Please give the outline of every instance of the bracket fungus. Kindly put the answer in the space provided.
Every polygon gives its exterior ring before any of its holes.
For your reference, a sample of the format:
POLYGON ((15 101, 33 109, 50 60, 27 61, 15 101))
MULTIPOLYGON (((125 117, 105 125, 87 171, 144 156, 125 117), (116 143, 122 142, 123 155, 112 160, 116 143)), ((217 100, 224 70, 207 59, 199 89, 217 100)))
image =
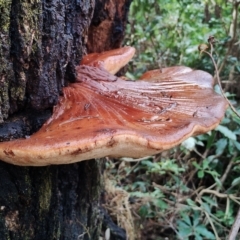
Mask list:
POLYGON ((206 132, 217 126, 224 115, 227 104, 223 97, 213 91, 213 79, 211 75, 205 72, 181 66, 164 68, 160 71, 159 69, 147 72, 137 81, 124 80, 113 75, 125 64, 130 60, 134 53, 134 48, 125 47, 120 49, 105 52, 101 54, 92 54, 85 56, 80 65, 76 67, 77 75, 76 81, 63 89, 63 95, 54 109, 53 114, 40 130, 28 138, 0 143, 0 159, 9 163, 25 166, 41 166, 53 164, 67 164, 89 159, 107 156, 118 157, 131 157, 135 158, 155 154, 178 145, 188 137, 206 132))

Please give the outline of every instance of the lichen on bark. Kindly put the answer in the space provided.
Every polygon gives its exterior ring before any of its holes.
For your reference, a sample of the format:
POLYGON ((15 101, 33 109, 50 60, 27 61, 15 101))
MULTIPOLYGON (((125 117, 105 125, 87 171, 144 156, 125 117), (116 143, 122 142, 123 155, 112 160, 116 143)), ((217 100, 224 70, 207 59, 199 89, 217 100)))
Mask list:
POLYGON ((33 110, 45 110, 51 108, 57 103, 62 87, 66 85, 69 81, 74 81, 75 77, 75 67, 79 62, 82 56, 86 52, 85 48, 87 32, 92 18, 94 2, 93 0, 83 1, 76 1, 68 0, 64 1, 56 0, 8 0, 6 1, 0 0, 0 35, 1 39, 0 52, 0 77, 1 83, 0 98, 0 105, 2 113, 0 111, 0 123, 11 114, 23 109, 29 108, 33 110))
MULTIPOLYGON (((28 136, 38 129, 46 119, 46 109, 50 109, 56 102, 63 86, 70 81, 74 81, 75 67, 86 52, 87 38, 95 4, 100 1, 104 4, 97 4, 95 18, 99 12, 109 13, 104 9, 110 2, 119 6, 121 13, 125 6, 118 0, 63 0, 0 0, 0 109, 0 122, 7 118, 8 113, 17 113, 10 116, 5 122, 0 125, 0 141, 5 141, 10 139, 28 136), (39 108, 44 110, 39 113, 39 108)), ((28 240, 26 239, 62 239, 66 240, 71 239, 98 240, 100 235, 102 217, 99 210, 100 198, 102 188, 101 181, 101 167, 103 160, 90 160, 75 164, 55 166, 50 166, 39 168, 14 166, 0 161, 0 239, 28 240), (6 225, 6 221, 13 220, 14 226, 6 225)), ((110 36, 110 43, 114 38, 114 44, 108 46, 118 48, 122 39, 115 41, 116 36, 110 36)), ((115 29, 126 25, 120 21, 114 21, 115 29)), ((92 47, 98 42, 98 38, 92 38, 92 47)), ((99 45, 98 51, 104 51, 104 44, 99 45)), ((123 18, 120 13, 117 18, 123 18)), ((112 30, 106 29, 108 34, 112 30)))
MULTIPOLYGON (((39 0, 13 0, 11 8, 11 24, 10 26, 12 30, 10 33, 11 41, 11 55, 15 76, 12 80, 10 86, 11 108, 11 112, 16 111, 20 106, 25 104, 24 103, 26 93, 27 81, 28 81, 31 62, 35 57, 35 61, 39 53, 39 48, 42 46, 40 41, 42 33, 41 34, 42 16, 42 2, 39 0)), ((35 72, 38 72, 40 69, 36 68, 35 72)))
POLYGON ((9 82, 13 77, 13 73, 12 64, 10 60, 10 56, 9 52, 10 48, 10 41, 8 31, 10 23, 10 12, 11 0, 0 0, 0 122, 1 122, 8 117, 8 112, 10 107, 9 102, 9 97, 8 92, 9 82))

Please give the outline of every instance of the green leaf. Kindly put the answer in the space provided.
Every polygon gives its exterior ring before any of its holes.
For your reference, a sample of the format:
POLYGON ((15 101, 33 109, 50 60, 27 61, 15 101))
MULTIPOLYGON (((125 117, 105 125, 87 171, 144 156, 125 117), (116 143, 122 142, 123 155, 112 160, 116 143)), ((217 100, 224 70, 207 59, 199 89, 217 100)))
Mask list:
POLYGON ((203 178, 204 176, 204 172, 205 171, 202 170, 198 171, 197 175, 198 173, 198 178, 203 178))
POLYGON ((202 201, 201 206, 206 212, 210 214, 211 212, 211 208, 207 203, 203 202, 202 201))
POLYGON ((196 203, 190 199, 187 199, 186 202, 187 202, 189 206, 196 207, 196 203))
POLYGON ((228 146, 228 150, 231 155, 233 155, 236 150, 235 145, 233 140, 230 140, 228 146))
POLYGON ((201 169, 201 166, 195 161, 193 161, 192 164, 196 169, 201 169))
POLYGON ((203 239, 200 235, 199 236, 196 232, 195 234, 194 238, 195 236, 194 240, 203 240, 203 239))
POLYGON ((199 224, 200 218, 200 212, 198 211, 194 211, 193 220, 193 226, 195 227, 199 224))
POLYGON ((225 149, 227 145, 227 141, 228 142, 226 138, 222 138, 218 140, 215 145, 216 145, 217 149, 216 147, 216 155, 221 155, 225 149))
POLYGON ((232 131, 226 127, 221 125, 218 125, 216 129, 214 129, 220 132, 226 137, 232 140, 236 140, 236 134, 232 131))
POLYGON ((232 141, 236 148, 240 151, 240 143, 236 141, 232 141))
POLYGON ((134 75, 132 73, 128 72, 127 71, 125 75, 128 79, 133 80, 135 80, 136 79, 134 75))
POLYGON ((196 232, 204 237, 204 239, 209 239, 207 240, 216 239, 214 234, 207 229, 206 226, 202 225, 198 225, 195 229, 196 232))
POLYGON ((202 165, 203 165, 203 169, 205 169, 209 168, 209 163, 208 159, 204 159, 202 165))
POLYGON ((178 234, 181 238, 186 239, 187 239, 187 237, 192 235, 192 230, 191 226, 190 226, 184 222, 179 220, 177 222, 178 234))
POLYGON ((234 129, 234 133, 237 135, 240 135, 240 128, 239 128, 235 130, 234 129))
POLYGON ((240 184, 240 177, 235 178, 232 182, 231 185, 231 186, 235 186, 240 184))
POLYGON ((218 205, 216 201, 210 197, 208 196, 202 196, 202 199, 211 206, 213 206, 217 207, 218 205))
POLYGON ((214 179, 218 187, 222 187, 222 183, 220 179, 218 177, 214 177, 214 179))
POLYGON ((207 139, 207 149, 210 149, 212 146, 214 142, 216 133, 215 131, 212 131, 208 138, 207 139))
POLYGON ((148 215, 149 207, 145 205, 144 205, 140 207, 139 211, 139 215, 142 217, 146 217, 148 215))
POLYGON ((152 162, 148 160, 145 160, 140 163, 143 165, 144 165, 148 167, 148 171, 159 171, 161 169, 158 163, 156 162, 152 162))
POLYGON ((185 212, 181 212, 181 216, 184 222, 190 226, 192 225, 191 220, 188 214, 190 213, 185 212))
POLYGON ((169 208, 169 205, 164 201, 160 199, 158 199, 155 201, 155 205, 161 209, 164 210, 169 208))
POLYGON ((142 192, 146 192, 147 188, 146 190, 147 185, 146 182, 141 181, 137 181, 133 183, 132 186, 132 190, 138 189, 142 192))

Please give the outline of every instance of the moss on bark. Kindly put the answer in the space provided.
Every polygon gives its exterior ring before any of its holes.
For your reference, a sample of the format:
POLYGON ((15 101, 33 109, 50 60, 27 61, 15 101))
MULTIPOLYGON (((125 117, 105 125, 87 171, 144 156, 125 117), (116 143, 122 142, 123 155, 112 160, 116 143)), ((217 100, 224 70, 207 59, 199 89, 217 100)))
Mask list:
POLYGON ((10 13, 11 1, 9 0, 0 0, 0 122, 1 122, 8 117, 8 112, 10 107, 9 102, 9 97, 8 93, 9 83, 10 81, 13 77, 13 73, 12 64, 10 60, 10 41, 8 32, 10 24, 10 13))
POLYGON ((85 236, 81 239, 98 239, 101 229, 101 224, 102 218, 99 208, 99 202, 102 186, 101 167, 102 161, 93 160, 64 166, 53 166, 36 168, 30 167, 20 167, 7 164, 0 162, 0 239, 12 239, 16 240, 29 239, 46 239, 50 240, 57 239, 78 239, 79 236, 85 236))
MULTIPOLYGON (((89 28, 92 18, 95 4, 94 0, 76 1, 68 0, 11 0, 0 0, 0 35, 1 39, 0 52, 0 122, 10 114, 16 113, 0 125, 0 141, 26 136, 37 130, 47 117, 46 110, 52 107, 56 102, 63 86, 75 79, 75 67, 79 62, 83 54, 85 54, 89 28), (40 108, 43 112, 35 114, 40 108)), ((103 161, 99 160, 90 160, 76 164, 42 167, 21 167, 10 165, 0 161, 0 239, 23 240, 33 239, 38 240, 46 239, 51 240, 59 239, 64 240, 82 239, 87 240, 98 240, 100 235, 102 218, 99 207, 102 187, 101 172, 103 161)), ((130 1, 108 0, 96 0, 96 11, 108 13, 105 8, 110 3, 115 6, 117 16, 113 26, 125 27, 127 10, 123 6, 128 7, 130 1), (124 21, 116 21, 122 17, 124 21)), ((119 47, 123 36, 123 30, 116 41, 116 36, 107 35, 115 42, 110 47, 119 47)), ((90 46, 95 46, 98 42, 98 38, 92 38, 90 46)), ((99 44, 97 51, 107 50, 104 44, 99 44)), ((106 35, 112 32, 106 27, 106 35)), ((89 51, 94 50, 89 47, 89 51)))

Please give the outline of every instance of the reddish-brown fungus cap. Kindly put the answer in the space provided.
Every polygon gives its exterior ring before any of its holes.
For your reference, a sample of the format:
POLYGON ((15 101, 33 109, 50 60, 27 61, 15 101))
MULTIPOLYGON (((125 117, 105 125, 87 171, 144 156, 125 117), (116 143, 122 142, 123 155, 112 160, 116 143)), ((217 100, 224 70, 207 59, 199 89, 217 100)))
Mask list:
POLYGON ((52 116, 39 131, 27 139, 17 140, 0 144, 0 159, 16 165, 40 166, 52 164, 66 164, 94 158, 98 158, 106 156, 123 157, 140 157, 158 153, 177 145, 190 136, 206 132, 217 126, 224 115, 227 104, 224 98, 214 92, 212 88, 212 77, 208 73, 184 67, 175 67, 151 71, 143 75, 142 80, 134 82, 120 79, 101 68, 91 66, 91 61, 88 66, 77 66, 78 75, 77 82, 63 89, 64 93, 54 111, 52 116))
POLYGON ((87 65, 105 69, 106 70, 110 73, 113 74, 117 73, 117 72, 131 60, 135 53, 135 48, 127 46, 121 48, 104 52, 100 53, 91 53, 84 57, 80 63, 80 65, 87 65))

